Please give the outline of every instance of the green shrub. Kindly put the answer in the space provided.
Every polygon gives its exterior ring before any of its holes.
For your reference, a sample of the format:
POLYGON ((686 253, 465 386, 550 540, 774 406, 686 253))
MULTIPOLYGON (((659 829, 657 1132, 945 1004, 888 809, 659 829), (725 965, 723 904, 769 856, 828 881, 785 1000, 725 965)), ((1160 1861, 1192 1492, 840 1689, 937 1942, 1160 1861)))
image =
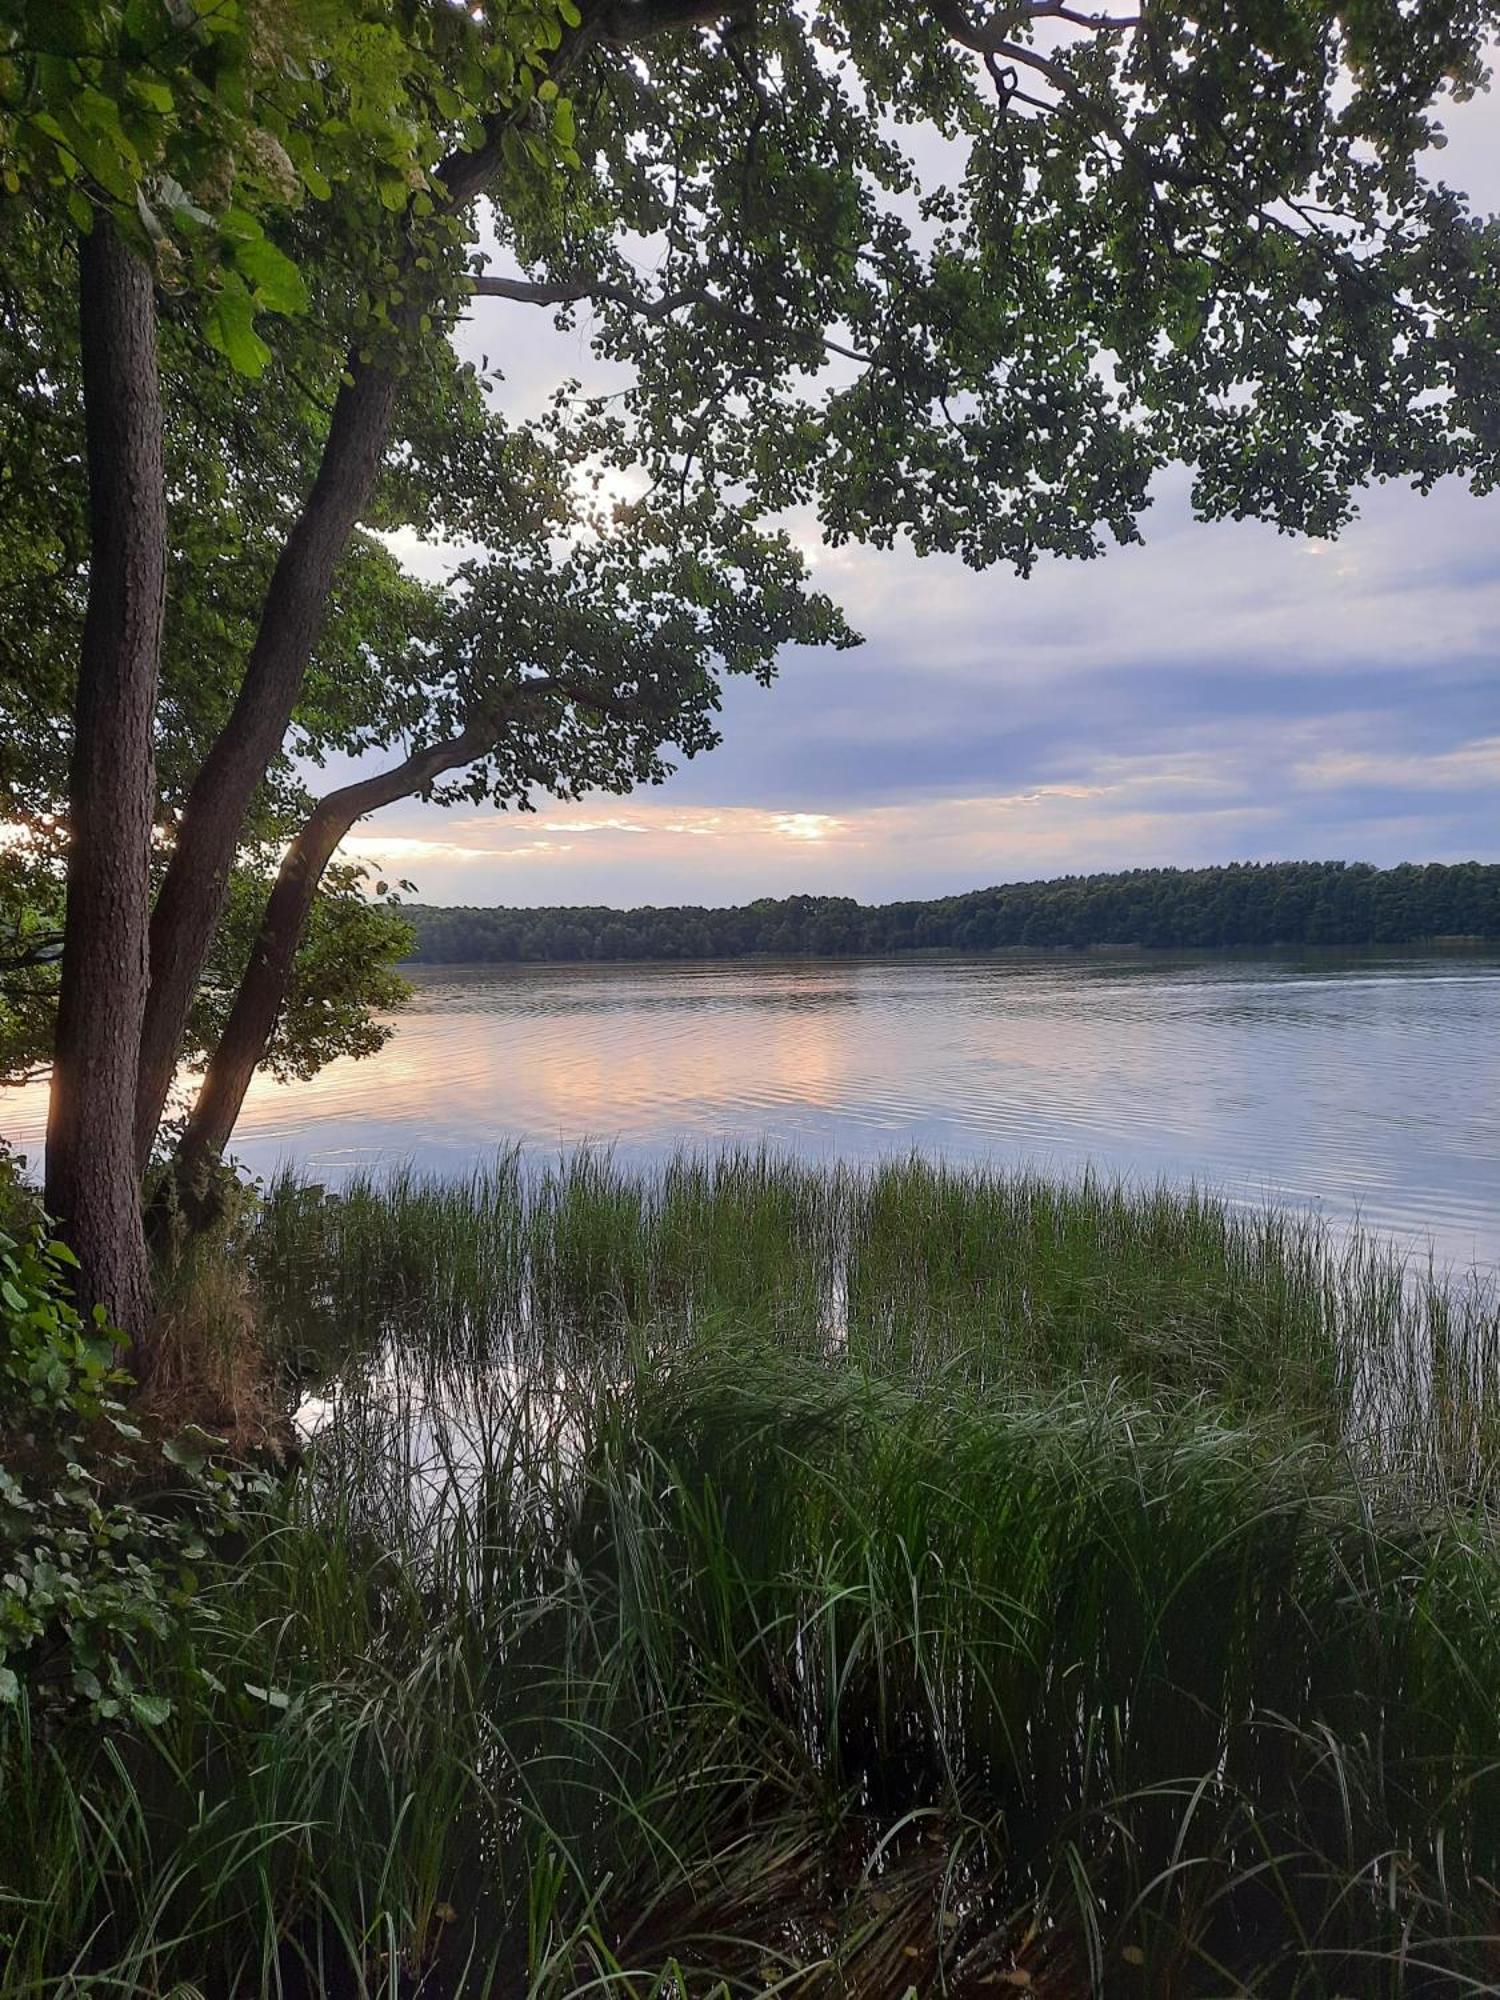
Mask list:
POLYGON ((111 1392, 126 1380, 115 1368, 116 1339, 99 1307, 93 1320, 85 1320, 69 1297, 67 1273, 77 1262, 63 1243, 49 1239, 39 1225, 20 1238, 0 1232, 0 1323, 5 1335, 0 1355, 0 1396, 12 1427, 18 1422, 32 1435, 56 1437, 112 1411, 111 1392))
POLYGON ((123 1404, 131 1381, 117 1366, 118 1337, 101 1310, 85 1318, 71 1296, 69 1274, 75 1261, 65 1245, 50 1238, 42 1219, 21 1219, 21 1234, 0 1233, 0 1667, 0 1704, 18 1704, 25 1693, 32 1720, 44 1724, 81 1705, 97 1720, 157 1723, 166 1719, 170 1703, 137 1677, 135 1662, 142 1640, 166 1638, 196 1591, 196 1569, 210 1539, 232 1521, 241 1479, 208 1461, 203 1435, 148 1444, 123 1404))

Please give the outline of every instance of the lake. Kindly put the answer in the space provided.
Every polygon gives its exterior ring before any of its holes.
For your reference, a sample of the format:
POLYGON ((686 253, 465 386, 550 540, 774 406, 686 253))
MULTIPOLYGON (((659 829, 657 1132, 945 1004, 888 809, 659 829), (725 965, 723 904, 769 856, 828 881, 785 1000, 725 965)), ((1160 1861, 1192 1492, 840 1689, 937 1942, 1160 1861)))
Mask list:
MULTIPOLYGON (((512 1142, 551 1153, 587 1142, 613 1145, 619 1158, 647 1162, 681 1146, 760 1143, 803 1156, 868 1160, 916 1149, 954 1159, 1201 1182, 1236 1197, 1316 1207, 1338 1222, 1356 1215, 1457 1265, 1500 1263, 1500 954, 1459 952, 1255 955, 1142 953, 575 966, 417 968, 416 997, 384 1053, 363 1063, 339 1061, 309 1084, 256 1082, 237 1136, 236 1153, 258 1173, 290 1160, 322 1180, 400 1160, 455 1173, 512 1142)), ((0 1130, 36 1149, 44 1106, 34 1090, 0 1105, 0 1130)))

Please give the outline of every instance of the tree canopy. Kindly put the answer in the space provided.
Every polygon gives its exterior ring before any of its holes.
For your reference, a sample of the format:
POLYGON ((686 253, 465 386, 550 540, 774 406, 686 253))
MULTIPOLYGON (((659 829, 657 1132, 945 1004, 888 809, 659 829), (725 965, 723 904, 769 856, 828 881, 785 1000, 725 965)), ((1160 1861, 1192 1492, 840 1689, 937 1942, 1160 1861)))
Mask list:
POLYGON ((1441 940, 1500 940, 1500 864, 1405 864, 1388 869, 1338 862, 1286 862, 1189 869, 1158 868, 1007 884, 940 898, 864 906, 850 897, 809 895, 759 899, 742 907, 455 907, 408 905, 404 912, 413 936, 412 959, 421 964, 597 962, 791 955, 837 957, 923 950, 1081 949, 1091 947, 1203 948, 1407 945, 1441 940))

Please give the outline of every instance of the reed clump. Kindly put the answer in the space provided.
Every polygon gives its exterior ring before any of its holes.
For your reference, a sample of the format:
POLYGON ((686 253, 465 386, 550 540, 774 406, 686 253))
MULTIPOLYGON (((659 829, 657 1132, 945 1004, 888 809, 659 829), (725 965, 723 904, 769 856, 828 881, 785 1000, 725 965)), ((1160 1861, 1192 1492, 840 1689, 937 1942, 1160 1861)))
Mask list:
POLYGON ((404 1175, 326 1196, 288 1179, 268 1191, 252 1245, 262 1321, 317 1382, 308 1459, 253 1515, 242 1545, 206 1560, 191 1615, 149 1666, 172 1705, 159 1727, 44 1735, 20 1711, 0 1724, 0 1988, 8 1993, 709 1994, 1426 1995, 1500 1990, 1500 1545, 1494 1511, 1500 1322, 1493 1296, 1297 1218, 1237 1212, 1205 1196, 900 1165, 863 1173, 727 1155, 632 1176, 595 1155, 541 1173, 510 1157, 457 1186, 404 1175))

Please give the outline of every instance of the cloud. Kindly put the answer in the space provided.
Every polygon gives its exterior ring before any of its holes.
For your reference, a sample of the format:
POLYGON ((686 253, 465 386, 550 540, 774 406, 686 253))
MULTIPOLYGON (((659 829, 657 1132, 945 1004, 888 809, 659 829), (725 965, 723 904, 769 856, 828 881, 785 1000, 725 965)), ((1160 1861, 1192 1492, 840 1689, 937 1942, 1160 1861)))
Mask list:
POLYGON ((546 820, 539 822, 545 830, 581 834, 600 832, 617 832, 629 834, 643 833, 647 830, 640 822, 613 817, 598 819, 546 820))
POLYGON ((792 654, 771 690, 735 682, 725 692, 723 746, 617 810, 551 808, 539 817, 404 807, 358 832, 355 848, 417 875, 424 895, 472 900, 722 902, 805 888, 881 897, 950 892, 1012 873, 1295 855, 1393 860, 1498 855, 1500 592, 1496 503, 1451 493, 1429 500, 1389 493, 1349 536, 1351 581, 1301 544, 1260 531, 1232 531, 1233 560, 1206 561, 1221 532, 1178 524, 1163 545, 1072 572, 1053 628, 1045 604, 1060 584, 945 574, 938 589, 900 552, 860 553, 850 602, 872 642, 854 655, 792 654), (943 607, 925 625, 912 601, 943 607))
POLYGON ((527 841, 508 846, 464 844, 418 834, 405 836, 371 831, 348 835, 338 850, 342 857, 380 867, 421 865, 453 868, 551 858, 572 852, 572 844, 547 841, 527 841))
POLYGON ((1073 780, 1022 790, 873 804, 839 815, 789 814, 732 806, 685 819, 667 805, 644 803, 626 830, 596 825, 585 843, 536 841, 515 818, 465 819, 459 839, 424 841, 420 833, 368 840, 371 857, 398 852, 424 900, 474 900, 480 883, 497 902, 729 902, 798 891, 855 894, 873 901, 1074 870, 1286 851, 1277 837, 1278 807, 1265 798, 1250 767, 1227 768, 1210 756, 1182 756, 1161 760, 1115 756, 1082 769, 1073 780), (545 866, 517 877, 511 863, 537 859, 545 866))
POLYGON ((831 815, 811 812, 773 814, 770 828, 780 838, 798 842, 822 842, 838 836, 845 831, 844 823, 831 815))
POLYGON ((1434 755, 1387 752, 1332 751, 1298 766, 1295 775, 1306 785, 1329 789, 1376 787, 1455 794, 1472 789, 1492 790, 1500 784, 1500 736, 1492 736, 1434 755))

